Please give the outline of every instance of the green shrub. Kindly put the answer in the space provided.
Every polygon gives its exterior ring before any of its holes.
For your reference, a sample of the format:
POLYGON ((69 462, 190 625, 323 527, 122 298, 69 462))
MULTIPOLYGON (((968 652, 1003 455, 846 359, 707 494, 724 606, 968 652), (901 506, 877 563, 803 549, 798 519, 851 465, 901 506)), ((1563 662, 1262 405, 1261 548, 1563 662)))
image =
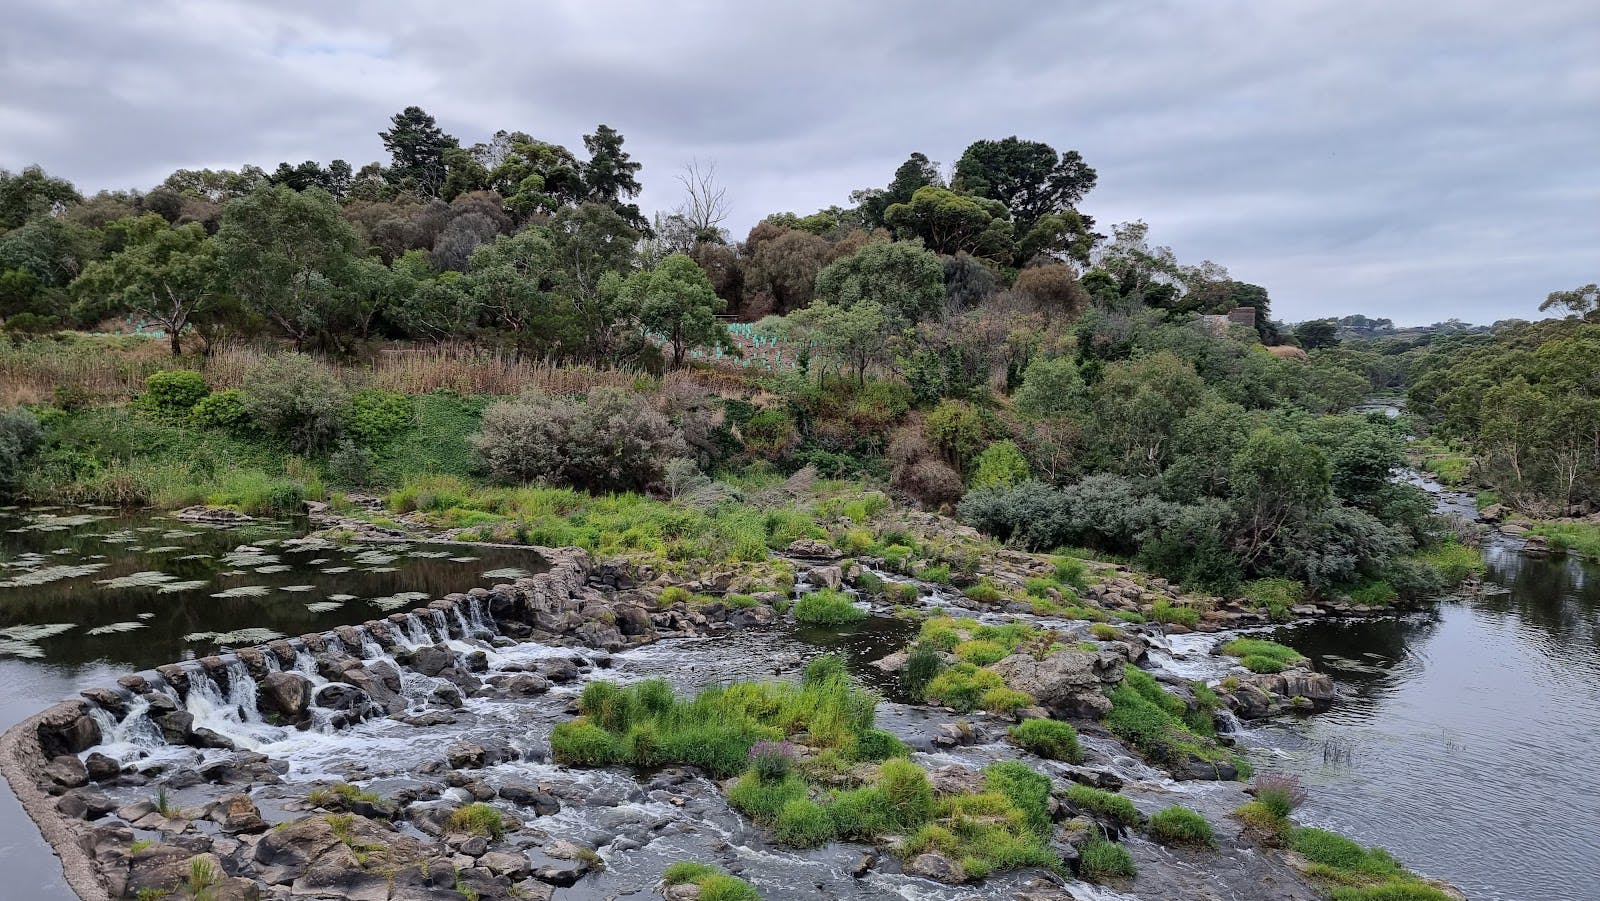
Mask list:
POLYGON ((983 604, 991 605, 1000 603, 1004 597, 1000 590, 991 582, 984 580, 977 584, 969 587, 964 592, 967 597, 976 602, 983 604))
POLYGON ((320 453, 333 445, 342 433, 349 395, 343 384, 328 370, 301 354, 286 354, 270 358, 252 369, 245 379, 246 408, 253 424, 267 433, 286 442, 295 453, 308 454, 320 453))
POLYGON ((891 732, 875 728, 857 732, 851 753, 853 759, 864 761, 881 761, 889 758, 905 756, 908 752, 907 745, 891 732))
POLYGON ((932 788, 925 771, 920 767, 903 758, 888 759, 882 766, 878 786, 885 800, 885 816, 902 829, 914 829, 931 818, 935 810, 935 802, 932 788))
POLYGON ((1233 813, 1244 825, 1252 833, 1260 840, 1274 846, 1282 844, 1287 838, 1292 827, 1290 823, 1266 805, 1258 801, 1251 801, 1236 809, 1233 813))
POLYGON ((833 840, 833 825, 826 811, 814 801, 801 798, 786 802, 778 813, 773 829, 776 840, 784 844, 800 848, 816 847, 833 840))
POLYGON ((174 370, 152 373, 145 381, 146 391, 139 399, 140 406, 160 415, 177 418, 188 417, 195 406, 211 392, 201 372, 192 370, 174 370))
POLYGON ((872 572, 863 569, 857 576, 854 584, 858 591, 863 594, 876 597, 884 595, 886 590, 886 584, 883 579, 872 572))
POLYGON ((1031 471, 1028 462, 1015 443, 1009 439, 989 444, 977 457, 969 484, 974 489, 996 486, 1009 486, 1031 478, 1031 471))
POLYGON ((1018 710, 1033 706, 1036 700, 1029 694, 1006 687, 998 687, 986 690, 979 699, 978 706, 987 711, 999 714, 1011 714, 1018 710))
POLYGON ((1286 620, 1289 616, 1290 608, 1304 601, 1306 590, 1304 584, 1294 580, 1282 578, 1268 578, 1247 582, 1243 587, 1243 596, 1259 609, 1266 610, 1274 620, 1286 620))
POLYGON ((1013 743, 1041 757, 1075 763, 1082 762, 1083 754, 1076 730, 1069 723, 1048 719, 1029 719, 1010 728, 1009 735, 1013 743))
POLYGON ((1231 762, 1238 768, 1244 762, 1235 758, 1216 745, 1210 711, 1201 706, 1192 712, 1184 701, 1162 688, 1151 675, 1132 665, 1124 667, 1124 682, 1111 693, 1112 709, 1104 721, 1108 729, 1126 741, 1147 758, 1158 762, 1179 760, 1188 755, 1214 763, 1231 762))
POLYGON ((416 409, 409 396, 373 388, 358 390, 351 396, 346 418, 346 432, 359 444, 369 447, 381 446, 414 426, 416 421, 416 409))
POLYGON ((1216 843, 1213 827, 1202 815, 1182 806, 1173 806, 1158 812, 1150 818, 1149 832, 1152 839, 1165 845, 1185 845, 1203 847, 1214 847, 1216 843))
POLYGON ((1080 849, 1079 873, 1082 877, 1091 881, 1100 882, 1116 878, 1132 878, 1136 873, 1135 865, 1130 855, 1122 845, 1097 837, 1092 839, 1080 849))
POLYGON ((485 803, 471 803, 455 810, 451 814, 448 822, 450 830, 499 839, 504 834, 505 828, 504 816, 495 808, 485 803))
POLYGON ((1307 659, 1294 649, 1272 641, 1250 638, 1238 638, 1224 644, 1220 649, 1221 653, 1241 658, 1241 664, 1254 673, 1278 673, 1307 659))
POLYGON ((760 901, 760 896, 748 882, 729 875, 710 865, 692 861, 678 861, 668 866, 662 877, 665 885, 693 884, 699 887, 701 901, 760 901))
POLYGON ((667 461, 683 456, 686 450, 682 433, 638 395, 622 389, 593 389, 581 403, 535 393, 497 402, 484 410, 480 431, 468 439, 483 466, 496 481, 513 485, 540 482, 580 487, 591 492, 640 490, 660 479, 667 461))
POLYGON ((835 791, 825 808, 833 825, 835 833, 843 840, 871 840, 883 833, 896 827, 888 815, 888 803, 882 791, 874 785, 851 790, 835 791))
POLYGON ((1335 888, 1332 893, 1332 901, 1455 901, 1457 896, 1451 895, 1433 886, 1411 879, 1389 880, 1373 886, 1343 887, 1335 888))
POLYGON ((375 457, 372 451, 347 439, 342 439, 329 458, 327 466, 328 475, 336 484, 357 487, 364 487, 370 484, 374 471, 375 457))
POLYGON ((556 762, 570 765, 592 767, 608 766, 620 762, 622 750, 617 739, 603 728, 583 720, 575 720, 559 724, 553 729, 550 737, 552 756, 556 762))
POLYGON ((1094 815, 1103 817, 1126 825, 1136 826, 1144 819, 1129 799, 1122 795, 1079 784, 1075 784, 1069 787, 1067 794, 1068 801, 1077 807, 1094 815))
POLYGON ((1090 634, 1096 639, 1102 641, 1110 641, 1118 639, 1122 634, 1120 630, 1108 624, 1102 623, 1095 623, 1090 626, 1090 634))
MULTIPOLYGON (((1431 566, 1438 572, 1446 587, 1452 587, 1460 584, 1470 577, 1483 574, 1486 568, 1482 552, 1475 548, 1465 546, 1455 542, 1446 542, 1414 555, 1414 557, 1431 566)), ((1539 527, 1532 531, 1539 532, 1539 527)))
POLYGON ((907 582, 890 583, 886 589, 890 600, 898 604, 911 604, 917 602, 920 596, 920 589, 916 584, 907 582))
POLYGON ((27 468, 37 453, 43 441, 43 432, 37 419, 30 411, 20 407, 0 411, 0 496, 9 497, 21 484, 27 468))
POLYGON ((794 605, 793 610, 796 621, 807 624, 833 626, 857 622, 868 617, 865 612, 855 607, 847 596, 835 590, 825 588, 804 594, 794 605))
POLYGON ((1087 567, 1082 560, 1072 557, 1057 557, 1054 564, 1054 578, 1057 583, 1068 586, 1078 591, 1084 590, 1088 587, 1087 572, 1087 567))

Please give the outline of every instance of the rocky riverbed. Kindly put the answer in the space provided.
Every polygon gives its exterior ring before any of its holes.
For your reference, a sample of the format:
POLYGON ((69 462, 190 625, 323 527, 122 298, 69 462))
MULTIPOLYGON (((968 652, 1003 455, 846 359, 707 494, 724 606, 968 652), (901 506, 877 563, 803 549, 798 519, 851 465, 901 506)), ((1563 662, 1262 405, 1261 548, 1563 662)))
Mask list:
MULTIPOLYGON (((742 586, 740 572, 710 573, 692 581, 592 559, 577 549, 540 549, 550 569, 513 582, 445 597, 408 612, 127 676, 46 711, 7 733, 3 749, 7 778, 62 858, 71 886, 85 899, 154 897, 388 899, 606 898, 656 891, 663 867, 678 859, 713 861, 753 882, 766 898, 858 897, 1183 898, 1309 899, 1323 897, 1282 852, 1261 849, 1227 817, 1249 795, 1216 772, 1166 772, 1144 763, 1094 721, 1126 662, 1149 667, 1176 690, 1192 679, 1237 679, 1227 701, 1237 717, 1257 717, 1334 702, 1332 681, 1305 669, 1258 677, 1213 653, 1218 637, 1130 625, 1113 640, 1094 640, 1088 623, 990 605, 815 548, 794 548, 801 591, 877 579, 914 587, 898 604, 994 621, 1024 621, 1074 642, 1037 658, 1013 657, 996 667, 1041 705, 1004 718, 895 700, 896 659, 917 629, 884 601, 856 600, 873 615, 847 631, 796 627, 782 592, 756 593, 754 604, 661 596, 673 587, 723 593, 742 586), (993 760, 1022 757, 1054 780, 1055 848, 1069 864, 1090 829, 1120 837, 1140 868, 1137 880, 1110 889, 1039 871, 1004 872, 974 887, 930 860, 903 861, 888 849, 840 841, 810 852, 784 849, 731 809, 717 783, 690 769, 574 771, 548 761, 548 731, 571 715, 582 684, 599 677, 625 682, 659 675, 684 691, 740 679, 793 677, 808 659, 824 651, 842 652, 858 679, 888 694, 878 723, 907 742, 940 791, 959 791, 993 760), (1075 782, 1119 790, 1146 813, 1180 802, 1218 824, 1220 848, 1206 852, 1166 848, 1069 804, 1064 791, 1075 782), (1087 757, 1078 765, 1033 758, 1003 740, 1013 718, 1054 715, 1077 722, 1087 757), (474 804, 490 806, 502 820, 494 829, 468 828, 458 812, 474 804)), ((1097 582, 1097 604, 1136 606, 1171 588, 1111 572, 1097 582)), ((1030 555, 1005 556, 998 563, 1021 577, 1039 565, 1030 555)))

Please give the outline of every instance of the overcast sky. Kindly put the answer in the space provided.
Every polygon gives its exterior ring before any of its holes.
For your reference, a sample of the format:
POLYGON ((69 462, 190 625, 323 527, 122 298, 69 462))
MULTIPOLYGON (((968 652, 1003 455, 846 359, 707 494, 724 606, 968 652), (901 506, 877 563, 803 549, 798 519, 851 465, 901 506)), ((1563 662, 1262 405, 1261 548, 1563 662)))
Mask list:
POLYGON ((417 2, 405 0, 223 2, 12 0, 0 39, 0 167, 40 163, 88 192, 105 187, 150 187, 174 169, 344 158, 358 165, 384 156, 377 133, 402 106, 420 104, 466 144, 510 128, 576 148, 598 121, 620 129, 643 168, 646 211, 676 203, 675 172, 689 159, 713 160, 733 202, 735 236, 769 212, 845 204, 850 189, 883 184, 912 150, 949 167, 971 140, 1016 135, 1080 151, 1101 178, 1083 206, 1107 233, 1112 223, 1139 218, 1186 263, 1214 259, 1239 279, 1268 286, 1279 319, 1359 312, 1407 323, 1533 317, 1544 294, 1600 279, 1600 7, 1592 0, 1261 0, 1169 2, 695 2, 417 2))

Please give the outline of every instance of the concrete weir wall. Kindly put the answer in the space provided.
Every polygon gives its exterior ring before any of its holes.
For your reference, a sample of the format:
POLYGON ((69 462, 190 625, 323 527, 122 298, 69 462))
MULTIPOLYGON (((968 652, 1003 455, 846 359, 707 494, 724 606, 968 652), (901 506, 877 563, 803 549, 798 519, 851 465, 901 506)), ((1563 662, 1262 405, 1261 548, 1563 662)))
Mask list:
POLYGON ((654 610, 643 592, 627 590, 626 575, 610 565, 597 566, 587 552, 577 548, 539 549, 550 569, 514 582, 447 596, 417 608, 353 626, 281 640, 119 678, 116 685, 85 690, 81 699, 63 700, 16 725, 0 737, 0 772, 61 859, 67 881, 83 901, 111 901, 123 888, 109 885, 97 858, 91 824, 79 811, 61 810, 67 790, 83 783, 84 764, 77 756, 105 740, 105 728, 135 714, 150 717, 149 702, 159 702, 166 713, 155 718, 166 742, 212 748, 220 737, 194 725, 182 704, 192 690, 232 691, 234 679, 249 678, 261 691, 260 710, 283 724, 304 723, 309 699, 287 703, 267 683, 288 681, 315 656, 317 667, 344 666, 340 681, 357 686, 358 703, 342 707, 348 721, 395 712, 396 695, 383 686, 386 666, 368 667, 371 651, 406 648, 464 637, 479 624, 503 636, 616 650, 653 640, 659 632, 687 627, 678 613, 654 610))

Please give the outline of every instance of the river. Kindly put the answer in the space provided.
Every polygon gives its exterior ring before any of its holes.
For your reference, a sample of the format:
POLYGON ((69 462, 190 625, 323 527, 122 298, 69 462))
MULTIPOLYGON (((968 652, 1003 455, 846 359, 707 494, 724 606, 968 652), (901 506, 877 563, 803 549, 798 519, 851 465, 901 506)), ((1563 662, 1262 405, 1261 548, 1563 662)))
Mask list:
MULTIPOLYGON (((1356 622, 1286 625, 1273 636, 1300 649, 1339 680, 1349 699, 1322 716, 1258 726, 1239 735, 1259 767, 1299 773, 1312 790, 1299 818, 1386 847, 1419 872, 1453 881, 1474 899, 1576 901, 1600 896, 1600 781, 1586 762, 1600 718, 1600 571, 1574 562, 1522 558, 1511 543, 1492 544, 1484 592, 1444 601, 1425 613, 1356 622)), ((526 550, 430 545, 297 546, 291 541, 301 524, 287 521, 224 531, 150 515, 76 510, 0 511, 0 727, 84 687, 108 684, 123 672, 209 652, 229 643, 260 640, 260 629, 292 635, 370 618, 421 593, 435 597, 543 566, 526 550)), ((672 643, 628 653, 618 661, 622 673, 665 674, 689 684, 760 674, 779 656, 795 660, 829 645, 866 660, 905 639, 892 620, 844 639, 790 629, 692 648, 672 643)), ((0 799, 0 866, 34 898, 72 898, 48 849, 7 791, 0 799)), ((844 851, 752 859, 749 877, 780 881, 830 872, 854 859, 844 851)), ((601 886, 610 892, 635 887, 624 865, 601 886)), ((319 749, 329 759, 357 752, 359 743, 319 749)), ((561 715, 553 705, 538 713, 539 733, 561 715)), ((885 705, 887 718, 917 716, 913 708, 885 705)), ((704 814, 727 824, 725 808, 709 802, 704 814)), ((382 737, 382 722, 347 743, 382 737)), ((1461 497, 1441 495, 1441 504, 1462 507, 1461 497)))

